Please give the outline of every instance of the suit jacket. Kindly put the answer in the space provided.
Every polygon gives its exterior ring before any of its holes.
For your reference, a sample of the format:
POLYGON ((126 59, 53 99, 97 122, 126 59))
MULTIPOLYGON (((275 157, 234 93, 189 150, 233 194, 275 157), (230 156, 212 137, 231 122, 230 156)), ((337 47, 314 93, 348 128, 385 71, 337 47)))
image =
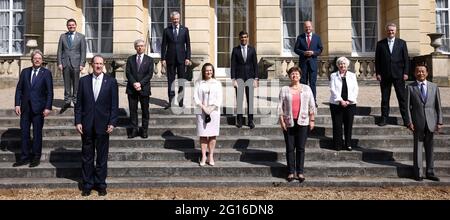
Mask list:
POLYGON ((75 31, 74 39, 73 39, 71 47, 69 47, 68 40, 68 32, 60 35, 57 52, 57 57, 58 65, 62 64, 63 68, 69 66, 71 66, 75 68, 79 68, 81 66, 85 67, 86 57, 86 40, 84 35, 75 31))
POLYGON ((176 40, 173 34, 173 26, 171 25, 164 29, 163 34, 161 48, 161 60, 165 60, 169 65, 176 64, 180 64, 184 63, 186 59, 190 59, 191 57, 190 39, 189 32, 188 28, 181 25, 179 26, 178 37, 176 40))
POLYGON ((32 110, 36 114, 42 113, 45 109, 52 110, 53 92, 53 84, 52 75, 51 71, 41 66, 37 76, 34 80, 33 84, 31 85, 30 81, 33 67, 22 69, 16 89, 15 96, 15 106, 21 106, 21 111, 32 110))
POLYGON ((416 81, 407 86, 407 113, 406 124, 413 123, 415 128, 418 133, 423 133, 426 125, 427 125, 429 131, 434 132, 437 124, 443 124, 443 119, 442 115, 441 106, 440 95, 438 86, 434 83, 427 81, 427 98, 425 103, 422 101, 420 89, 417 81, 416 81))
MULTIPOLYGON (((329 102, 332 104, 339 105, 341 100, 343 100, 341 95, 343 82, 342 78, 340 75, 339 70, 338 72, 332 73, 330 76, 330 90, 331 94, 329 102)), ((346 76, 346 80, 348 91, 348 100, 352 104, 356 104, 357 102, 357 98, 359 91, 359 89, 356 75, 353 73, 349 71, 347 71, 346 76)))
POLYGON ((96 134, 106 134, 106 132, 108 125, 116 126, 118 118, 118 88, 116 79, 104 74, 102 84, 96 101, 95 102, 92 84, 92 79, 93 73, 80 78, 77 96, 77 101, 75 107, 75 124, 82 124, 83 128, 83 133, 86 135, 90 135, 94 134, 94 127, 96 134))
POLYGON ((321 53, 323 50, 323 46, 320 38, 319 35, 312 33, 310 45, 309 49, 306 39, 306 33, 303 33, 297 37, 296 43, 294 48, 294 52, 299 55, 299 64, 302 71, 306 70, 307 66, 307 63, 309 63, 311 67, 312 71, 317 71, 317 58, 321 53), (310 50, 314 52, 313 56, 309 57, 304 57, 304 52, 310 50))
POLYGON ((126 91, 127 94, 138 94, 144 96, 151 96, 151 90, 150 81, 153 75, 154 63, 152 58, 144 54, 141 59, 141 64, 139 70, 138 69, 136 60, 137 54, 128 57, 126 65, 126 76, 128 81, 126 91), (139 82, 141 85, 142 90, 139 92, 134 89, 133 84, 139 82))
POLYGON ((404 74, 409 74, 409 59, 407 45, 405 41, 399 38, 395 38, 392 55, 390 52, 387 38, 384 39, 377 42, 375 58, 376 72, 377 75, 381 75, 382 78, 402 79, 404 74))
POLYGON ((237 45, 239 46, 234 47, 232 51, 231 58, 231 79, 243 79, 244 81, 248 79, 258 79, 258 67, 257 56, 255 48, 249 45, 247 47, 247 58, 245 62, 244 60, 241 49, 241 45, 237 45))

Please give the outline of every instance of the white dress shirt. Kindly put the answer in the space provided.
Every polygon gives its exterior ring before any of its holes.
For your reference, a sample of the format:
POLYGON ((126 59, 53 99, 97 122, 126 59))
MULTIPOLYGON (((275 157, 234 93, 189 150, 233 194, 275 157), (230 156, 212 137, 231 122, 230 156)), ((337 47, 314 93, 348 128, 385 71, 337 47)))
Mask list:
POLYGON ((97 100, 100 90, 101 90, 102 82, 104 74, 102 73, 98 76, 97 76, 94 74, 92 74, 92 82, 93 90, 95 101, 97 100))

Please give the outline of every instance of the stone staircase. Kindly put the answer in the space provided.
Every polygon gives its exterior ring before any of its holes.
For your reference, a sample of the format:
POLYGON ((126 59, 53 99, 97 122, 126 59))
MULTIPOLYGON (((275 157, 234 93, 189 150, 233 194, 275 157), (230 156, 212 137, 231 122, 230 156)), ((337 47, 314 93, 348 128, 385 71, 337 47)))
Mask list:
MULTIPOLYGON (((129 125, 126 110, 121 110, 119 124, 110 139, 109 168, 107 181, 110 187, 150 187, 191 186, 373 186, 450 185, 450 126, 444 125, 443 134, 435 135, 435 173, 441 178, 441 182, 433 182, 429 181, 417 182, 411 179, 413 142, 412 134, 405 128, 396 124, 401 121, 397 107, 392 109, 391 125, 380 127, 375 125, 380 114, 380 108, 359 107, 354 121, 353 136, 354 151, 336 151, 332 149, 332 136, 331 117, 328 108, 319 108, 316 120, 316 127, 311 133, 306 146, 305 173, 307 180, 301 184, 297 182, 288 183, 283 179, 287 176, 284 140, 275 116, 259 114, 255 116, 256 128, 251 130, 246 127, 238 130, 234 125, 234 117, 224 114, 221 119, 221 134, 218 138, 216 149, 216 166, 199 167, 200 148, 195 126, 195 116, 191 114, 173 114, 171 110, 151 109, 149 135, 148 139, 135 138, 130 140, 126 136, 126 129, 129 125)), ((20 155, 20 138, 19 119, 12 110, 0 110, 0 188, 31 187, 77 187, 81 172, 81 139, 75 130, 73 124, 73 108, 60 115, 56 110, 45 120, 42 161, 40 166, 33 168, 23 167, 13 168, 12 165, 20 155)), ((444 124, 450 123, 450 106, 444 109, 444 124)), ((263 113, 271 109, 261 109, 263 113)))

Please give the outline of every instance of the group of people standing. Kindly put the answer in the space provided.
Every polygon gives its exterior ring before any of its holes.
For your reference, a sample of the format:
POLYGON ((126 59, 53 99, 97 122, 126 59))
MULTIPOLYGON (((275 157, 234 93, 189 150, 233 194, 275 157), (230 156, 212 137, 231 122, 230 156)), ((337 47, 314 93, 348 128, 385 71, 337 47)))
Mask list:
MULTIPOLYGON (((86 37, 76 31, 76 21, 70 18, 66 23, 68 31, 60 36, 58 47, 58 68, 63 72, 64 84, 64 105, 61 109, 61 114, 74 103, 75 126, 82 139, 82 196, 88 196, 93 188, 103 196, 107 194, 106 189, 107 163, 109 148, 109 136, 117 125, 118 115, 118 90, 117 81, 104 72, 104 58, 100 55, 95 55, 90 61, 93 72, 79 79, 80 71, 84 68, 86 53, 86 37)), ((414 167, 415 179, 422 180, 422 144, 425 149, 427 165, 426 178, 439 181, 433 170, 433 133, 442 127, 442 117, 439 90, 436 84, 427 81, 427 67, 422 64, 417 65, 415 71, 416 81, 405 89, 405 82, 408 78, 409 60, 406 42, 395 37, 396 29, 395 23, 386 26, 387 38, 378 42, 375 57, 377 79, 380 80, 382 116, 379 126, 386 125, 389 114, 389 98, 392 84, 395 88, 404 124, 414 133, 414 167)), ((313 33, 312 23, 308 20, 304 25, 304 33, 298 36, 294 51, 299 55, 299 67, 293 67, 288 70, 290 85, 280 88, 278 108, 279 122, 285 138, 288 173, 287 181, 297 179, 301 182, 305 181, 304 170, 305 147, 309 131, 315 127, 315 118, 318 106, 316 97, 317 57, 321 54, 323 47, 319 36, 313 33)), ((52 73, 42 66, 43 56, 42 51, 36 50, 31 54, 32 67, 24 69, 21 73, 15 94, 15 112, 21 118, 20 125, 22 132, 22 151, 20 159, 12 166, 16 167, 29 164, 30 168, 39 166, 42 148, 42 131, 44 120, 52 111, 53 91, 52 73), (30 128, 33 124, 34 143, 30 146, 30 128)), ((197 134, 200 138, 201 150, 200 166, 215 166, 214 151, 220 129, 220 119, 223 94, 221 82, 215 79, 215 67, 210 63, 205 63, 201 69, 202 77, 195 84, 193 100, 196 108, 197 134)), ((336 150, 352 150, 352 129, 359 89, 356 74, 349 71, 350 61, 345 57, 339 57, 336 63, 338 70, 330 75, 330 109, 333 125, 333 143, 336 150)), ((145 41, 137 39, 134 43, 136 53, 127 59, 126 67, 127 91, 131 125, 128 131, 128 138, 140 137, 148 138, 150 84, 153 74, 154 60, 145 54, 145 41), (139 128, 137 109, 141 103, 143 125, 139 128)), ((258 69, 256 49, 248 44, 249 34, 242 30, 239 34, 240 44, 233 49, 231 56, 231 77, 236 91, 237 103, 236 127, 241 128, 243 124, 243 95, 245 92, 247 103, 247 124, 251 129, 255 127, 253 119, 253 92, 258 86, 258 69)), ((185 67, 190 64, 191 55, 189 29, 180 24, 180 13, 171 12, 171 24, 164 30, 161 51, 161 63, 167 69, 168 83, 168 104, 166 109, 173 105, 175 95, 174 78, 185 79, 185 67)), ((178 106, 183 108, 183 85, 179 82, 178 97, 178 106)))

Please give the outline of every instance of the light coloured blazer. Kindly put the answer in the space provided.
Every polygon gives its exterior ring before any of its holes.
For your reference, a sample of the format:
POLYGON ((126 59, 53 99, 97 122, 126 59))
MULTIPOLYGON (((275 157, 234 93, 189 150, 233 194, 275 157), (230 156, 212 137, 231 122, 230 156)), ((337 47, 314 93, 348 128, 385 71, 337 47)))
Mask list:
POLYGON ((62 64, 64 68, 68 66, 71 66, 75 68, 79 68, 81 66, 85 67, 86 57, 86 40, 84 35, 80 33, 76 32, 75 33, 73 41, 71 47, 69 47, 67 39, 68 32, 61 34, 58 45, 57 55, 58 65, 62 64))
POLYGON ((200 80, 195 83, 194 94, 194 102, 196 106, 195 114, 201 114, 202 112, 200 108, 199 108, 201 104, 205 104, 207 106, 214 106, 214 109, 220 112, 220 109, 222 105, 222 86, 221 82, 215 79, 211 79, 207 81, 203 80, 200 80), (209 97, 206 97, 208 93, 209 93, 209 97))
POLYGON ((443 119, 442 115, 441 106, 440 95, 438 86, 434 83, 427 81, 427 98, 424 104, 421 98, 420 88, 417 81, 416 81, 407 86, 407 113, 406 124, 412 123, 417 131, 418 132, 423 132, 427 124, 429 131, 434 132, 437 124, 443 124, 443 119))
MULTIPOLYGON (((301 94, 300 99, 301 103, 299 117, 297 123, 298 125, 305 126, 309 125, 309 113, 316 113, 315 100, 311 88, 307 85, 301 83, 301 94)), ((278 109, 278 115, 283 117, 284 122, 285 122, 287 127, 294 127, 294 121, 292 111, 292 96, 290 92, 290 86, 285 86, 281 88, 279 95, 279 101, 277 109, 278 109)))
MULTIPOLYGON (((330 75, 330 90, 331 94, 329 102, 332 104, 339 105, 340 103, 339 102, 343 100, 341 96, 342 88, 342 78, 339 73, 339 71, 335 72, 330 75)), ((346 79, 348 91, 348 100, 352 104, 356 104, 357 102, 357 98, 359 90, 357 79, 355 74, 349 71, 347 71, 346 75, 346 79)))

